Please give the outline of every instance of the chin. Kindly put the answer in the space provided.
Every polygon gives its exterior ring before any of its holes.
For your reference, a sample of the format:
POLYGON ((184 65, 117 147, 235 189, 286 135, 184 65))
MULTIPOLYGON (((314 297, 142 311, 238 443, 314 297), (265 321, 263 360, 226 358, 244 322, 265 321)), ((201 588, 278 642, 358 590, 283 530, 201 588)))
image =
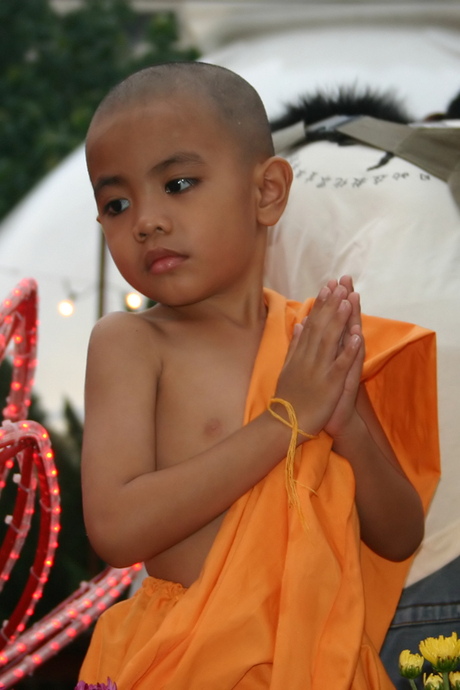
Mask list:
POLYGON ((210 285, 202 285, 192 284, 190 280, 188 285, 184 280, 180 285, 178 280, 170 281, 162 281, 153 288, 151 284, 147 286, 145 281, 130 281, 124 276, 127 281, 132 287, 147 298, 157 303, 168 307, 175 308, 184 307, 200 303, 216 295, 222 290, 222 286, 210 285))

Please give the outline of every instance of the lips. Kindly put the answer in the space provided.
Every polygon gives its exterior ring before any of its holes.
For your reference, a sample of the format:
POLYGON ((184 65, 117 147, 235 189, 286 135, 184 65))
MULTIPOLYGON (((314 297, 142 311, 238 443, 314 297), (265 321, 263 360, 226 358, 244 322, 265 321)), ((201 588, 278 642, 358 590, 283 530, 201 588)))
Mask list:
POLYGON ((159 247, 148 252, 145 257, 146 266, 150 273, 155 274, 159 274, 167 272, 175 268, 185 261, 187 257, 173 250, 159 247))

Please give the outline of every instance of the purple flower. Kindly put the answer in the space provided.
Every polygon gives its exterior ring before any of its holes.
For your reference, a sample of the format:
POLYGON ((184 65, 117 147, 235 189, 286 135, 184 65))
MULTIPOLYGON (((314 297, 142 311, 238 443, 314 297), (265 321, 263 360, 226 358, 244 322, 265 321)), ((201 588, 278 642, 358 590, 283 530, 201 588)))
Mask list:
POLYGON ((88 684, 82 680, 77 683, 75 690, 117 690, 116 684, 109 678, 107 678, 107 683, 88 684))

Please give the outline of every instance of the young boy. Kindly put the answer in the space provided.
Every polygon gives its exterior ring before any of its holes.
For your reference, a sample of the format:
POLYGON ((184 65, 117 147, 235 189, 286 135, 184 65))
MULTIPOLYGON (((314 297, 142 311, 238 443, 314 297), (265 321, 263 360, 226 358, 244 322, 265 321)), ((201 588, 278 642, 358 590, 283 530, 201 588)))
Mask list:
POLYGON ((158 304, 141 314, 112 313, 95 325, 88 356, 83 475, 84 508, 88 535, 103 560, 120 567, 144 560, 150 576, 133 599, 114 606, 100 619, 80 676, 88 683, 115 681, 119 690, 167 688, 171 690, 231 690, 379 687, 389 683, 374 647, 381 643, 402 586, 406 565, 390 563, 409 558, 424 535, 421 495, 426 508, 436 477, 436 424, 433 335, 414 326, 371 320, 363 375, 364 343, 358 297, 348 276, 323 287, 313 305, 291 303, 262 287, 267 228, 277 222, 286 204, 292 175, 288 162, 273 155, 270 130, 262 103, 251 85, 227 70, 198 62, 158 65, 131 76, 110 92, 95 114, 87 138, 87 162, 102 225, 113 259, 128 283, 158 304), (370 401, 360 377, 368 378, 370 401))

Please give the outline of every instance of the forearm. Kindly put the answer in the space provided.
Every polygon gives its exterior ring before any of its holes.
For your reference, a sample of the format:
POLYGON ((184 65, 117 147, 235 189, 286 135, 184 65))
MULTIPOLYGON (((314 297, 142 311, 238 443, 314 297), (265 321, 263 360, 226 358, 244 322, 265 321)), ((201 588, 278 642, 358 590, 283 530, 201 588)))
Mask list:
MULTIPOLYGON (((236 500, 257 483, 285 456, 290 437, 290 430, 266 412, 247 425, 211 448, 185 461, 167 468, 142 474, 120 486, 107 484, 106 490, 107 498, 98 503, 89 476, 86 481, 88 488, 85 504, 85 517, 90 538, 98 553, 109 563, 120 566, 150 558, 178 543, 211 521, 230 507, 236 500)), ((85 462, 90 465, 91 458, 86 457, 85 462)))
POLYGON ((423 538, 424 515, 420 498, 400 467, 388 442, 382 442, 380 435, 373 427, 369 428, 360 415, 356 413, 347 433, 339 439, 334 440, 333 449, 348 460, 353 468, 356 484, 356 504, 360 520, 362 540, 374 551, 385 558, 395 561, 404 560, 414 553, 423 538))

